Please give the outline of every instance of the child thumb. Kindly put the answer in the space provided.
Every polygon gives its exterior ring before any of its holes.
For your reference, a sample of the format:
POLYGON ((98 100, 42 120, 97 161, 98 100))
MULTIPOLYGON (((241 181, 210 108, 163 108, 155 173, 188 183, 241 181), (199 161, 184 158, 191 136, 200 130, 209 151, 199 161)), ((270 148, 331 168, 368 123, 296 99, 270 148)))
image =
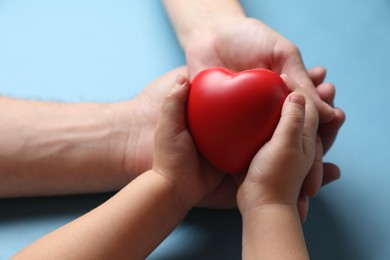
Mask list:
POLYGON ((272 139, 276 138, 288 147, 297 145, 302 146, 302 139, 304 130, 305 116, 305 107, 306 101, 305 97, 303 93, 296 92, 292 92, 286 99, 283 106, 280 120, 272 138, 272 139))
POLYGON ((170 132, 169 130, 176 132, 181 131, 185 126, 185 106, 188 95, 189 89, 189 82, 184 76, 178 75, 177 79, 171 88, 169 92, 164 98, 161 110, 161 113, 158 125, 158 127, 170 132))

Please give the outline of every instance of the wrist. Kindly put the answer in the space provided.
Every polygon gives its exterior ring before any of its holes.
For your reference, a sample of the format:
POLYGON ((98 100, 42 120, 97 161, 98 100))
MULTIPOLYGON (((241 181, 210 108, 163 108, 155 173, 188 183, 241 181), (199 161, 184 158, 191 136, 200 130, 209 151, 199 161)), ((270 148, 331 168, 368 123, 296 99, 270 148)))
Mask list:
POLYGON ((271 214, 272 212, 277 215, 279 211, 280 212, 288 213, 289 215, 298 217, 299 219, 299 216, 296 204, 291 204, 276 203, 272 204, 264 204, 256 205, 249 206, 243 209, 239 208, 241 216, 242 216, 244 223, 245 221, 249 221, 252 219, 257 218, 257 216, 265 214, 271 214))
POLYGON ((239 188, 237 195, 237 201, 238 207, 242 215, 245 211, 250 211, 269 206, 274 206, 278 205, 283 206, 292 206, 296 208, 300 189, 293 182, 289 181, 290 185, 289 187, 282 185, 278 185, 281 181, 277 182, 273 184, 269 182, 262 183, 258 182, 252 183, 249 179, 248 175, 239 188))
POLYGON ((164 190, 164 194, 165 192, 167 198, 171 199, 174 204, 176 205, 175 207, 177 210, 186 214, 190 209, 194 207, 194 203, 191 203, 193 202, 189 200, 189 195, 188 197, 187 191, 185 191, 181 188, 180 183, 176 183, 174 179, 166 176, 157 171, 152 169, 153 170, 148 170, 147 173, 155 178, 160 184, 161 189, 164 190))
POLYGON ((249 209, 242 215, 243 225, 243 243, 242 253, 243 259, 261 259, 269 257, 271 255, 278 259, 309 259, 305 243, 304 236, 301 225, 298 212, 296 206, 288 204, 267 204, 259 207, 249 209))
MULTIPOLYGON (((152 127, 146 127, 147 121, 140 113, 141 108, 136 104, 138 99, 134 99, 127 101, 113 104, 109 107, 112 120, 113 133, 110 145, 112 149, 111 154, 111 161, 115 168, 125 176, 130 181, 137 177, 140 174, 151 168, 152 162, 151 160, 143 160, 144 154, 150 151, 144 140, 153 140, 153 138, 143 138, 143 136, 149 133, 153 135, 152 127)), ((152 142, 149 146, 153 146, 152 142)))
POLYGON ((246 17, 245 12, 238 0, 229 0, 231 1, 221 0, 212 1, 204 0, 191 0, 187 1, 175 0, 164 0, 164 5, 175 30, 180 43, 183 49, 185 50, 192 39, 196 39, 195 36, 199 37, 212 31, 216 28, 232 22, 237 19, 241 19, 246 17))
POLYGON ((192 42, 196 42, 200 39, 204 39, 205 37, 209 37, 213 38, 217 31, 221 29, 221 28, 225 28, 232 24, 238 23, 240 21, 247 18, 244 13, 242 14, 238 13, 233 15, 221 15, 211 16, 205 19, 199 21, 185 33, 179 34, 179 40, 183 49, 186 51, 192 42))
POLYGON ((253 194, 254 192, 244 194, 241 190, 238 191, 237 196, 237 202, 239 210, 242 216, 250 215, 254 212, 260 211, 269 208, 291 208, 297 211, 297 205, 296 203, 297 199, 293 198, 295 196, 283 196, 277 196, 282 194, 274 194, 266 189, 258 188, 258 190, 264 190, 263 194, 253 194))
POLYGON ((223 28, 227 28, 232 24, 236 24, 243 20, 248 18, 243 14, 245 13, 241 14, 237 14, 228 16, 229 15, 218 15, 204 19, 195 24, 193 27, 184 34, 179 34, 179 40, 184 51, 188 52, 189 48, 193 47, 192 43, 195 42, 195 44, 201 40, 207 39, 212 42, 212 40, 218 36, 218 32, 223 28))

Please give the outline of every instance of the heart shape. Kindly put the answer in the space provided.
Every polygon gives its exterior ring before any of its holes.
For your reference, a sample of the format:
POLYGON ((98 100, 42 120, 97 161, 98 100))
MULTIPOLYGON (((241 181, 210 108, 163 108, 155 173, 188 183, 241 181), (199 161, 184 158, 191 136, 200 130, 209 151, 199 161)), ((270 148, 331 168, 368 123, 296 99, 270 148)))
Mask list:
POLYGON ((192 80, 187 105, 187 121, 193 139, 202 155, 214 166, 225 173, 234 174, 247 170, 252 159, 257 152, 271 137, 279 121, 283 104, 289 92, 288 88, 280 76, 270 70, 262 69, 253 69, 236 73, 224 68, 210 68, 201 72, 192 80))

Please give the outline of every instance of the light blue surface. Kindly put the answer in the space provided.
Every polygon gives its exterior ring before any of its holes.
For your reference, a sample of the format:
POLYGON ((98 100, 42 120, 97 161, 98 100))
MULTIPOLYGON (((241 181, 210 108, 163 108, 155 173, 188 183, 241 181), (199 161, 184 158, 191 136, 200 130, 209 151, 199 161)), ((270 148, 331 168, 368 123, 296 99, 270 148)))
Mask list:
MULTIPOLYGON (((328 80, 335 83, 337 87, 336 103, 347 112, 347 120, 334 147, 326 159, 335 162, 341 167, 343 175, 340 181, 323 188, 319 196, 312 200, 308 222, 303 226, 312 259, 389 259, 390 255, 390 136, 390 84, 388 79, 390 71, 390 2, 386 0, 358 1, 346 0, 291 1, 273 0, 252 1, 242 0, 243 4, 249 15, 260 19, 297 44, 301 51, 307 66, 323 65, 328 68, 328 80)), ((0 2, 0 94, 20 97, 70 101, 112 101, 128 99, 135 95, 149 82, 171 69, 184 64, 184 58, 160 2, 152 0, 138 1, 21 1, 4 1, 0 2)), ((101 203, 108 198, 108 194, 57 198, 0 200, 0 259, 6 259, 20 249, 50 231, 68 222, 101 203)), ((239 259, 241 250, 241 224, 239 214, 235 211, 195 210, 152 255, 150 259, 239 259)))

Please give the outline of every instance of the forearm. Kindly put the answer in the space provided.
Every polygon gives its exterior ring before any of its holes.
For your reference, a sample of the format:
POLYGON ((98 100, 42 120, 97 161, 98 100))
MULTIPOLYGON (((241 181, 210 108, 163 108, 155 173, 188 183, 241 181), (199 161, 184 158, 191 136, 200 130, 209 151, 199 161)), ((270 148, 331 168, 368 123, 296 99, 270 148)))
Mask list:
POLYGON ((198 30, 202 30, 208 27, 216 26, 220 23, 222 23, 227 20, 231 20, 245 16, 245 12, 241 6, 239 0, 215 0, 211 1, 207 0, 188 0, 184 1, 180 0, 164 0, 163 3, 183 49, 185 49, 189 40, 198 30))
POLYGON ((42 238, 19 253, 14 259, 145 259, 153 250, 180 222, 188 211, 185 207, 172 184, 160 175, 151 170, 139 176, 109 200, 91 212, 42 238))
POLYGON ((121 164, 128 127, 124 121, 120 123, 121 117, 125 110, 125 103, 111 104, 79 104, 61 103, 20 100, 0 97, 0 179, 0 197, 6 197, 44 195, 110 191, 123 187, 128 180, 121 164))
POLYGON ((268 206, 260 207, 253 210, 248 210, 243 215, 243 259, 309 259, 298 213, 295 205, 270 205, 268 206))

